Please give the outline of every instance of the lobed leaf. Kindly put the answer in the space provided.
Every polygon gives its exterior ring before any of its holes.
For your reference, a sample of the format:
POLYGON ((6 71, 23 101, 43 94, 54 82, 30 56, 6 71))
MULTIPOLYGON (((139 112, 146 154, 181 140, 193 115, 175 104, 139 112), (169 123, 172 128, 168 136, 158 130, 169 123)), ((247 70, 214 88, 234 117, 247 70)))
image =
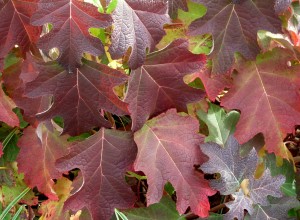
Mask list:
POLYGON ((118 131, 101 128, 99 132, 83 141, 73 145, 68 155, 62 158, 57 161, 57 168, 61 171, 67 171, 78 167, 81 171, 83 176, 83 184, 65 203, 64 210, 70 209, 76 211, 85 207, 89 210, 93 219, 110 219, 113 213, 115 208, 125 209, 134 205, 135 198, 130 188, 125 181, 125 173, 131 166, 136 156, 136 146, 133 140, 132 134, 129 132, 118 131))
POLYGON ((40 0, 38 4, 38 9, 32 17, 31 22, 34 25, 39 26, 50 23, 53 27, 50 33, 43 35, 40 39, 38 43, 39 48, 48 53, 51 49, 56 48, 59 50, 59 56, 57 61, 65 67, 68 72, 74 72, 81 64, 81 59, 84 52, 90 53, 96 56, 101 54, 105 51, 100 40, 90 35, 88 30, 90 27, 101 28, 109 26, 112 22, 110 15, 99 13, 96 7, 91 4, 76 0, 53 0, 49 2, 48 0, 40 0))
POLYGON ((212 188, 217 189, 220 193, 224 195, 228 195, 233 194, 237 190, 244 179, 247 179, 252 177, 257 165, 258 160, 256 151, 253 148, 248 155, 244 157, 241 157, 239 152, 240 146, 236 140, 231 134, 225 144, 224 148, 213 142, 204 144, 201 145, 201 151, 209 157, 209 161, 208 161, 201 165, 201 168, 204 172, 213 174, 218 173, 220 174, 220 178, 215 180, 210 181, 212 188))
POLYGON ((190 35, 198 35, 210 33, 213 35, 214 43, 214 49, 211 55, 213 63, 212 72, 218 74, 227 72, 231 70, 234 62, 234 53, 237 52, 241 53, 246 59, 254 59, 260 50, 257 43, 257 30, 265 30, 276 33, 281 32, 281 23, 274 10, 274 0, 236 0, 193 0, 194 2, 204 4, 207 8, 207 13, 204 17, 193 22, 190 26, 190 35))
POLYGON ((188 74, 198 71, 204 66, 206 60, 204 55, 196 55, 191 53, 188 49, 188 41, 181 39, 179 39, 170 44, 169 46, 164 49, 149 55, 142 67, 136 70, 132 71, 129 80, 127 95, 125 99, 125 102, 129 103, 129 112, 131 113, 132 121, 132 130, 137 131, 150 118, 159 114, 171 108, 175 108, 179 111, 187 112, 187 104, 201 100, 204 96, 204 92, 190 87, 183 81, 183 77, 188 74))
POLYGON ((236 69, 238 73, 234 78, 233 86, 221 101, 222 105, 230 109, 239 109, 242 113, 236 129, 235 136, 241 144, 250 139, 258 133, 262 133, 264 135, 267 151, 270 153, 274 152, 275 154, 284 158, 289 158, 289 152, 284 145, 283 141, 287 133, 292 133, 296 124, 300 124, 300 99, 299 88, 300 86, 298 77, 300 72, 299 65, 288 65, 294 58, 287 50, 280 48, 276 48, 271 51, 258 56, 256 61, 246 61, 241 58, 237 59, 236 69))
POLYGON ((114 26, 111 38, 112 44, 109 49, 109 51, 113 59, 121 58, 129 49, 129 58, 128 63, 130 68, 135 69, 141 66, 145 59, 147 50, 152 52, 155 48, 155 45, 159 42, 165 33, 165 32, 162 26, 170 21, 167 11, 168 6, 164 0, 149 1, 139 0, 119 0, 116 8, 112 14, 113 22, 114 20, 113 27, 114 26))
POLYGON ((49 109, 39 114, 38 117, 41 120, 49 120, 56 116, 61 116, 64 120, 64 133, 68 133, 71 135, 77 135, 90 130, 97 126, 110 127, 110 123, 100 114, 99 110, 102 109, 118 115, 123 115, 127 113, 127 105, 120 100, 113 92, 114 87, 126 81, 127 77, 126 75, 105 65, 85 60, 83 66, 77 69, 74 73, 70 73, 56 64, 56 62, 42 63, 34 63, 39 73, 35 80, 26 84, 25 94, 30 98, 39 97, 46 95, 53 95, 53 103, 49 109))
POLYGON ((36 129, 29 127, 25 129, 24 134, 19 140, 18 145, 20 148, 20 152, 17 158, 19 168, 19 172, 24 173, 24 179, 27 185, 32 188, 37 187, 39 191, 47 196, 51 200, 55 200, 59 197, 56 195, 53 187, 54 183, 52 179, 57 179, 62 176, 62 173, 58 171, 55 167, 55 161, 59 158, 63 156, 68 153, 67 148, 68 144, 67 141, 67 137, 63 136, 59 136, 58 132, 51 130, 51 125, 48 129, 42 122, 36 129))
POLYGON ((184 214, 189 205, 192 212, 202 217, 208 217, 209 205, 207 196, 213 195, 216 192, 210 188, 207 181, 204 178, 203 174, 197 173, 192 166, 203 163, 206 159, 198 146, 202 142, 202 138, 198 133, 198 124, 197 120, 184 114, 178 115, 175 109, 172 109, 150 120, 143 126, 141 130, 137 131, 134 136, 135 141, 138 147, 138 154, 135 163, 135 170, 143 171, 146 174, 149 187, 147 193, 147 206, 158 202, 162 197, 164 185, 169 181, 176 191, 177 199, 176 207, 180 214, 184 214))

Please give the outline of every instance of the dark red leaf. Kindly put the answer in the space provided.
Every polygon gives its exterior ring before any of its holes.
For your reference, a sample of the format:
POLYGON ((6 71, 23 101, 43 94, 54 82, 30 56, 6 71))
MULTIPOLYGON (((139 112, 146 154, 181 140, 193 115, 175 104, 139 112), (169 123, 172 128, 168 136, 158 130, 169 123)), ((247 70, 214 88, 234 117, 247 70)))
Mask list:
POLYGON ((110 127, 110 123, 102 116, 100 114, 99 110, 102 109, 118 115, 123 115, 127 113, 127 105, 116 96, 113 91, 113 87, 125 82, 127 80, 127 76, 116 70, 112 69, 105 65, 92 62, 86 60, 83 66, 78 69, 73 73, 70 73, 62 68, 54 62, 44 63, 36 63, 34 64, 39 72, 38 77, 33 81, 27 84, 26 85, 26 95, 30 97, 40 97, 46 95, 53 95, 53 103, 48 110, 39 114, 39 118, 44 120, 59 116, 63 117, 64 121, 64 133, 68 133, 71 135, 77 135, 90 130, 97 126, 101 126, 110 127))
POLYGON ((167 6, 166 2, 162 0, 158 1, 132 0, 119 0, 116 8, 112 15, 114 22, 114 27, 112 35, 112 44, 109 49, 109 51, 113 59, 121 58, 127 51, 131 47, 128 64, 132 69, 136 69, 142 65, 146 56, 146 50, 153 51, 156 45, 161 39, 165 33, 163 25, 169 22, 169 17, 167 13, 167 6))
POLYGON ((201 217, 207 217, 210 207, 208 197, 216 192, 209 187, 208 181, 204 180, 204 175, 196 172, 193 166, 204 162, 208 158, 200 151, 199 144, 204 141, 198 133, 199 125, 197 120, 185 114, 177 114, 174 108, 146 122, 142 129, 136 132, 134 136, 135 141, 138 147, 138 155, 135 164, 136 171, 142 171, 146 174, 149 187, 147 193, 147 206, 159 202, 162 196, 164 186, 168 181, 172 184, 176 191, 177 199, 177 209, 182 215, 190 205, 191 211, 201 217))
POLYGON ((25 84, 33 80, 37 77, 38 72, 34 64, 32 56, 27 56, 27 58, 25 61, 21 60, 15 64, 4 70, 3 75, 4 83, 6 90, 18 107, 24 110, 23 115, 25 121, 37 126, 38 122, 35 115, 39 112, 44 111, 49 107, 50 103, 50 99, 46 96, 39 98, 29 98, 24 95, 25 84))
POLYGON ((68 153, 67 148, 68 144, 66 136, 59 136, 59 132, 49 130, 45 125, 41 123, 35 130, 33 127, 28 127, 24 132, 23 136, 19 139, 18 146, 20 147, 20 151, 17 159, 19 171, 25 174, 24 179, 27 185, 32 188, 36 186, 40 192, 45 194, 48 198, 52 200, 56 200, 57 196, 54 191, 53 187, 54 183, 51 179, 57 179, 61 177, 61 173, 55 168, 55 161, 68 153))
POLYGON ((32 18, 32 24, 38 26, 50 23, 53 25, 52 30, 41 38, 38 43, 39 48, 48 53, 53 48, 59 48, 59 53, 58 62, 64 66, 69 72, 75 71, 75 68, 80 66, 82 54, 86 52, 90 53, 96 56, 102 54, 104 51, 102 44, 100 40, 90 35, 88 30, 90 27, 103 28, 109 26, 112 21, 110 15, 99 13, 96 7, 91 4, 76 0, 53 0, 49 2, 49 0, 40 0, 38 4, 38 9, 32 18))
POLYGON ((237 61, 236 68, 238 74, 233 77, 234 82, 233 86, 221 101, 221 104, 230 109, 239 109, 241 112, 241 117, 237 125, 235 135, 240 143, 244 143, 250 139, 258 133, 263 133, 266 145, 266 149, 271 153, 273 152, 277 155, 285 158, 289 158, 290 153, 285 146, 283 141, 287 133, 293 133, 295 125, 300 124, 300 96, 299 91, 300 83, 299 79, 300 69, 299 65, 288 66, 288 62, 294 59, 292 55, 286 49, 276 48, 272 51, 258 56, 256 61, 246 61, 240 57, 237 61))
POLYGON ((214 49, 211 55, 213 62, 213 73, 226 73, 231 69, 234 62, 234 52, 240 52, 246 59, 254 59, 260 50, 257 41, 257 30, 265 30, 277 33, 281 31, 281 23, 274 10, 274 0, 242 0, 238 1, 218 0, 193 0, 194 2, 204 4, 207 8, 207 14, 202 18, 195 20, 190 26, 190 35, 199 35, 209 33, 213 34, 214 42, 214 49))
POLYGON ((176 40, 164 49, 149 55, 146 60, 143 66, 138 69, 131 72, 128 91, 125 101, 129 103, 129 109, 132 119, 132 129, 137 130, 143 126, 144 122, 153 116, 157 115, 171 108, 177 108, 177 110, 187 112, 187 104, 201 100, 204 96, 203 91, 192 88, 183 82, 183 77, 186 75, 200 70, 205 65, 206 59, 204 55, 196 55, 191 53, 188 49, 188 42, 185 40, 176 40))
POLYGON ((38 0, 5 0, 0 3, 0 28, 1 32, 0 39, 0 58, 5 57, 10 50, 16 45, 17 45, 22 49, 23 53, 29 50, 30 45, 38 40, 41 31, 41 27, 35 27, 30 25, 30 19, 32 15, 37 9, 37 4, 38 0))
POLYGON ((84 179, 82 187, 66 201, 64 209, 71 209, 75 211, 87 207, 94 219, 110 219, 113 213, 115 208, 125 209, 133 206, 135 199, 134 195, 125 181, 125 173, 131 166, 136 156, 136 147, 131 133, 106 129, 102 128, 99 132, 84 141, 74 145, 71 149, 70 154, 58 160, 57 167, 62 171, 70 170, 78 167, 81 171, 84 179))
POLYGON ((1 81, 0 84, 0 120, 13 127, 15 126, 19 126, 19 120, 17 116, 12 110, 12 109, 16 107, 15 103, 3 92, 1 81))

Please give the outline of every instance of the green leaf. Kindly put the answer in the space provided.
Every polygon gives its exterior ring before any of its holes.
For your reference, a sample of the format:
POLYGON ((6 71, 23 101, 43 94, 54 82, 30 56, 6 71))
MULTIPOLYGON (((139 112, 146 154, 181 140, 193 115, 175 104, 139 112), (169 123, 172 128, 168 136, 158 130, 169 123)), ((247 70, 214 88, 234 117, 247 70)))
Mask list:
POLYGON ((284 159, 283 162, 282 166, 277 166, 276 161, 276 156, 273 154, 267 154, 265 158, 265 165, 270 169, 272 176, 276 176, 281 174, 285 176, 286 180, 284 184, 281 187, 282 192, 286 195, 289 196, 295 197, 296 195, 295 176, 293 164, 291 164, 288 160, 284 159))
POLYGON ((25 196, 30 190, 30 188, 28 187, 25 189, 17 196, 15 198, 5 209, 1 214, 0 216, 0 220, 3 220, 9 212, 13 206, 15 206, 21 198, 25 196))
POLYGON ((171 196, 174 194, 175 190, 171 183, 169 182, 165 184, 164 188, 167 193, 171 196))
POLYGON ((187 2, 188 8, 188 12, 186 12, 180 9, 178 11, 178 19, 179 19, 187 26, 189 26, 192 22, 193 21, 204 16, 206 14, 206 10, 207 11, 205 6, 191 1, 189 1, 187 2))
POLYGON ((206 113, 202 111, 198 111, 197 114, 200 119, 205 122, 208 127, 209 131, 209 136, 204 140, 207 142, 214 142, 222 146, 224 146, 229 136, 230 135, 234 133, 236 124, 238 122, 240 114, 236 111, 232 111, 226 114, 225 110, 218 106, 211 103, 210 102, 208 113, 206 113))
POLYGON ((146 208, 140 208, 130 209, 123 211, 123 214, 130 220, 160 220, 164 219, 169 220, 184 220, 185 218, 179 215, 176 209, 176 207, 174 201, 168 196, 164 196, 159 203, 153 204, 146 208))

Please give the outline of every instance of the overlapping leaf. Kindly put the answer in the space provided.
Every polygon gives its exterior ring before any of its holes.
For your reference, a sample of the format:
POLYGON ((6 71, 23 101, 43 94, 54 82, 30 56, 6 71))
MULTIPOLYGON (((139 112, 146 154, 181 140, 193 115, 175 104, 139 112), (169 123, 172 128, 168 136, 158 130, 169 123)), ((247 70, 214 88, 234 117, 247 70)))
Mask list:
POLYGON ((121 58, 128 50, 130 47, 130 53, 128 63, 132 69, 136 69, 142 65, 146 56, 146 50, 153 51, 157 43, 158 43, 165 33, 162 26, 170 21, 169 17, 167 13, 168 6, 166 1, 162 0, 155 1, 133 0, 119 0, 116 8, 112 15, 114 21, 113 26, 114 28, 112 34, 112 44, 109 49, 109 51, 113 59, 121 58))
POLYGON ((0 83, 0 120, 6 123, 11 126, 19 126, 19 120, 17 116, 12 110, 12 109, 16 107, 15 103, 5 94, 2 88, 2 85, 0 80, 0 83))
POLYGON ((56 184, 53 186, 53 190, 54 190, 58 198, 58 201, 50 201, 48 200, 43 202, 39 208, 39 212, 41 215, 40 220, 64 220, 68 219, 69 216, 67 212, 63 212, 64 201, 65 202, 66 201, 70 194, 70 192, 72 188, 72 181, 64 177, 60 178, 62 179, 57 180, 56 184))
POLYGON ((59 160, 57 166, 61 171, 65 171, 77 168, 81 170, 84 180, 81 188, 65 202, 65 209, 71 209, 76 211, 86 206, 94 219, 110 219, 113 213, 115 208, 125 209, 133 205, 135 199, 130 187, 126 184, 124 176, 127 169, 129 169, 133 162, 136 155, 136 147, 131 133, 113 130, 110 130, 102 128, 99 132, 82 142, 75 144, 71 149, 70 154, 59 160))
MULTIPOLYGON (((254 214, 254 205, 265 206, 269 206, 270 203, 267 197, 270 195, 274 197, 279 197, 279 198, 283 196, 280 190, 280 186, 284 183, 285 177, 281 175, 274 177, 272 177, 268 168, 260 179, 256 179, 250 178, 249 194, 242 190, 241 189, 238 193, 234 193, 235 200, 230 202, 226 203, 226 206, 231 209, 224 215, 225 219, 234 219, 235 216, 239 219, 243 219, 244 213, 244 209, 246 209, 250 215, 254 214)), ((284 208, 279 208, 279 212, 286 212, 286 208, 282 207, 284 208)), ((291 201, 294 199, 290 197, 291 201)))
POLYGON ((55 62, 43 63, 36 63, 34 64, 39 72, 38 77, 33 81, 26 84, 26 95, 30 97, 40 97, 46 95, 53 95, 53 103, 48 110, 39 114, 39 119, 50 119, 56 116, 61 116, 64 120, 64 132, 72 135, 76 135, 87 131, 97 126, 102 126, 109 127, 110 123, 101 116, 99 110, 102 109, 115 114, 123 115, 127 113, 127 105, 120 100, 113 92, 113 87, 125 82, 127 78, 127 76, 116 70, 112 69, 107 66, 89 61, 85 61, 83 66, 77 69, 74 73, 70 73, 59 66, 55 62))
POLYGON ((281 198, 272 198, 271 203, 270 201, 271 204, 267 206, 256 205, 249 219, 254 220, 260 219, 261 220, 268 220, 272 219, 273 220, 277 220, 286 219, 288 215, 288 211, 293 208, 298 207, 299 207, 300 203, 299 202, 296 198, 290 197, 283 197, 281 198))
POLYGON ((112 21, 110 15, 99 13, 96 7, 91 4, 76 0, 54 0, 50 2, 47 0, 40 0, 38 4, 38 9, 31 19, 31 24, 39 26, 49 23, 51 23, 53 27, 49 33, 41 37, 38 43, 39 48, 48 53, 52 48, 58 48, 59 52, 58 62, 62 64, 69 72, 75 71, 75 68, 80 66, 82 54, 86 52, 90 53, 96 56, 102 54, 104 51, 102 44, 100 40, 90 35, 88 30, 90 27, 103 28, 109 26, 112 21))
POLYGON ((187 2, 187 0, 169 0, 168 3, 168 12, 171 18, 176 18, 178 13, 178 9, 182 9, 184 11, 188 11, 187 2))
POLYGON ((281 31, 281 24, 279 18, 276 16, 274 8, 274 0, 240 0, 236 1, 218 0, 192 0, 195 2, 203 4, 208 8, 207 13, 204 17, 193 22, 190 27, 190 35, 197 35, 209 33, 213 34, 214 42, 214 49, 211 55, 213 62, 213 73, 225 73, 230 70, 234 62, 234 52, 240 52, 246 59, 254 59, 259 52, 259 48, 257 44, 257 30, 266 30, 277 33, 281 31))
POLYGON ((266 169, 263 174, 259 179, 255 179, 254 176, 258 159, 255 149, 252 149, 248 155, 244 157, 240 157, 240 146, 231 134, 227 141, 224 148, 213 142, 201 145, 202 151, 209 157, 209 161, 201 165, 202 170, 207 173, 219 173, 220 177, 211 181, 212 187, 220 191, 221 194, 227 195, 232 194, 236 200, 225 203, 230 210, 224 215, 225 219, 235 219, 233 218, 243 219, 244 215, 245 208, 251 216, 254 211, 254 205, 258 204, 264 206, 270 205, 270 201, 268 200, 268 196, 278 197, 282 197, 281 186, 285 182, 285 178, 283 175, 279 175, 272 177, 269 169, 266 169))
POLYGON ((221 194, 228 195, 234 193, 240 186, 243 180, 252 177, 257 165, 257 155, 255 149, 252 149, 250 153, 245 157, 241 157, 239 151, 240 145, 231 134, 228 138, 225 144, 224 148, 213 142, 200 145, 203 153, 209 156, 210 160, 207 162, 201 165, 201 168, 204 172, 213 174, 214 173, 220 173, 220 178, 215 180, 211 180, 211 184, 212 188, 217 189, 221 194))
POLYGON ((275 10, 277 14, 280 14, 284 12, 288 9, 291 4, 292 0, 275 0, 275 10))
POLYGON ((30 19, 33 14, 37 8, 37 4, 38 0, 4 0, 0 2, 0 28, 1 32, 0 37, 0 59, 6 56, 7 53, 17 44, 22 50, 24 52, 28 51, 31 44, 37 41, 41 32, 41 28, 30 25, 30 19))
POLYGON ((225 220, 231 220, 236 218, 239 220, 245 219, 244 218, 244 212, 245 208, 251 215, 253 213, 253 209, 252 202, 249 198, 245 196, 242 190, 239 190, 239 191, 233 194, 233 196, 235 200, 230 202, 226 203, 226 206, 230 209, 229 213, 228 211, 224 217, 225 220))
POLYGON ((184 220, 185 218, 180 216, 177 211, 176 208, 175 202, 168 196, 163 196, 159 203, 153 204, 148 207, 144 208, 131 209, 123 211, 122 213, 124 213, 127 218, 131 220, 142 220, 140 219, 147 220, 159 220, 163 219, 174 220, 184 220))
POLYGON ((41 123, 36 130, 32 127, 28 127, 24 132, 24 135, 19 139, 18 145, 21 149, 18 156, 17 160, 20 173, 21 171, 25 176, 24 181, 32 188, 36 186, 40 192, 44 193, 49 199, 58 199, 53 188, 54 183, 52 179, 57 179, 61 177, 61 173, 55 168, 55 161, 68 153, 67 148, 68 144, 65 136, 59 136, 58 132, 52 131, 48 129, 45 125, 41 123))
POLYGON ((197 120, 189 116, 177 114, 175 109, 172 109, 146 122, 142 129, 136 132, 134 138, 138 148, 138 154, 135 163, 135 169, 142 171, 146 174, 149 187, 147 193, 147 204, 150 205, 159 201, 162 196, 164 186, 168 181, 172 184, 176 191, 177 199, 177 209, 181 214, 185 212, 190 205, 192 212, 202 217, 208 217, 209 205, 207 196, 212 196, 215 192, 210 187, 202 174, 197 174, 193 167, 196 164, 201 164, 207 159, 200 150, 198 146, 202 141, 202 137, 198 133, 198 124, 197 120))
POLYGON ((235 130, 236 123, 238 122, 239 118, 239 113, 235 111, 232 111, 226 114, 224 109, 218 106, 213 104, 209 104, 209 108, 207 113, 200 111, 197 112, 198 117, 205 122, 208 127, 209 132, 209 136, 204 140, 207 142, 214 142, 222 146, 224 146, 230 134, 231 136, 235 130))
POLYGON ((27 56, 27 58, 25 61, 21 60, 14 64, 4 70, 3 75, 4 85, 7 92, 19 108, 23 109, 23 116, 25 120, 33 125, 39 124, 36 118, 36 113, 47 110, 50 104, 50 100, 48 96, 33 98, 26 97, 24 94, 25 84, 32 81, 37 77, 38 71, 36 68, 33 58, 31 56, 27 56))
POLYGON ((238 123, 235 135, 240 143, 244 143, 258 133, 263 133, 265 138, 266 148, 269 152, 273 152, 277 155, 285 158, 289 158, 289 151, 284 147, 283 141, 287 133, 292 133, 296 124, 300 124, 300 100, 299 89, 300 85, 299 81, 300 65, 295 65, 289 66, 288 63, 293 60, 293 56, 287 51, 276 47, 273 51, 258 56, 256 61, 246 61, 240 58, 237 61, 236 69, 238 73, 234 80, 234 85, 225 96, 222 100, 222 105, 230 109, 237 109, 241 110, 241 117, 238 123))
POLYGON ((180 40, 175 41, 166 48, 158 52, 152 54, 148 56, 143 66, 138 69, 131 72, 127 94, 125 101, 129 103, 129 109, 132 119, 132 129, 135 130, 141 128, 145 121, 151 117, 159 114, 171 108, 177 108, 178 111, 187 111, 187 104, 201 100, 204 96, 204 92, 190 87, 184 83, 183 78, 186 75, 200 70, 205 65, 205 56, 192 54, 188 49, 188 42, 185 40, 180 39, 180 40))

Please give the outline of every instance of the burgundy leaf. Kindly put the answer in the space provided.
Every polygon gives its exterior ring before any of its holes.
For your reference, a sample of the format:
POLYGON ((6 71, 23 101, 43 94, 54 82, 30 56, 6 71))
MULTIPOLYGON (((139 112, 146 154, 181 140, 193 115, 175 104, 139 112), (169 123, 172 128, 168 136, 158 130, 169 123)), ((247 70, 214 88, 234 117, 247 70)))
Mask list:
POLYGON ((153 51, 156 45, 161 39, 165 33, 163 25, 169 22, 169 17, 167 13, 167 3, 163 0, 152 1, 138 0, 119 0, 116 8, 112 15, 114 22, 114 28, 112 34, 112 44, 109 49, 109 51, 113 59, 121 58, 128 50, 130 48, 129 64, 130 68, 135 69, 142 65, 146 56, 146 50, 153 51))
POLYGON ((94 219, 110 219, 116 208, 124 209, 133 206, 135 198, 133 193, 125 181, 125 173, 131 166, 136 156, 136 147, 131 133, 106 129, 102 128, 99 132, 82 142, 75 144, 71 149, 70 154, 62 158, 57 161, 57 166, 61 171, 65 171, 77 168, 81 170, 84 179, 82 187, 79 188, 78 191, 67 200, 64 207, 66 209, 71 209, 74 211, 87 207, 94 219))
POLYGON ((105 65, 96 63, 89 61, 85 61, 83 66, 78 69, 73 73, 70 73, 59 66, 55 62, 43 63, 34 63, 39 72, 38 77, 33 81, 27 84, 26 85, 26 95, 30 97, 38 97, 46 95, 53 95, 53 103, 49 109, 39 114, 39 119, 50 119, 56 116, 61 116, 64 120, 64 133, 68 133, 71 135, 76 135, 88 131, 97 126, 101 126, 110 127, 110 123, 102 116, 100 114, 99 110, 102 109, 118 115, 123 115, 127 113, 127 105, 116 96, 113 91, 113 87, 125 82, 127 80, 127 76, 116 70, 112 69, 105 65))
POLYGON ((40 0, 38 4, 38 9, 32 18, 32 24, 38 26, 50 23, 53 25, 52 30, 47 34, 41 37, 38 43, 39 48, 48 53, 52 48, 59 48, 59 53, 58 62, 61 64, 70 72, 76 71, 75 69, 80 66, 82 54, 86 52, 90 53, 96 56, 102 54, 104 51, 102 44, 100 40, 90 35, 88 30, 90 27, 103 28, 109 26, 112 21, 110 15, 104 14, 100 14, 94 5, 77 0, 53 0, 49 2, 49 0, 40 0))
POLYGON ((1 32, 0 39, 0 58, 5 57, 8 52, 16 45, 17 45, 21 48, 23 53, 29 50, 30 45, 38 40, 41 31, 41 27, 35 27, 30 25, 30 19, 32 15, 37 9, 37 4, 38 0, 5 0, 0 3, 0 28, 1 32))
POLYGON ((2 84, 0 82, 0 120, 13 127, 15 126, 19 126, 19 120, 17 116, 12 110, 12 109, 16 107, 15 103, 5 94, 2 88, 2 84))
POLYGON ((164 186, 168 181, 172 184, 176 191, 177 199, 177 209, 182 215, 190 205, 192 212, 202 217, 208 217, 209 205, 208 196, 214 195, 215 191, 210 188, 207 180, 205 180, 203 175, 194 170, 194 165, 203 163, 206 159, 205 155, 200 151, 199 144, 203 141, 202 137, 198 134, 199 125, 197 120, 185 114, 177 114, 176 110, 172 109, 146 122, 142 129, 136 132, 134 136, 135 141, 138 147, 138 154, 135 163, 135 170, 142 171, 147 175, 147 182, 149 186, 147 193, 147 206, 159 202, 162 196, 164 186))
POLYGON ((232 109, 239 109, 242 113, 236 129, 235 135, 240 143, 244 143, 250 139, 258 133, 263 133, 265 140, 266 148, 270 153, 274 152, 277 155, 288 159, 290 154, 283 142, 287 133, 293 133, 295 125, 300 124, 300 95, 299 91, 300 85, 299 77, 300 73, 300 65, 294 65, 290 66, 287 64, 295 58, 287 50, 280 48, 275 48, 274 50, 258 56, 256 61, 246 61, 239 57, 235 68, 238 72, 233 78, 233 85, 227 94, 221 99, 221 104, 227 108, 232 109))
POLYGON ((37 77, 38 72, 33 61, 32 57, 28 55, 25 61, 21 60, 16 63, 8 68, 4 70, 3 75, 4 84, 7 92, 19 108, 23 109, 23 116, 25 120, 33 125, 37 126, 38 122, 36 118, 36 113, 47 110, 50 104, 49 96, 45 96, 36 98, 31 98, 24 96, 25 84, 33 80, 37 77))
POLYGON ((234 62, 234 52, 240 52, 246 59, 254 59, 260 50, 257 41, 257 30, 265 30, 276 33, 281 32, 281 23, 274 10, 274 0, 241 0, 237 1, 219 0, 193 0, 194 2, 204 4, 207 8, 207 14, 202 18, 195 20, 190 26, 190 35, 199 35, 209 33, 213 34, 214 42, 214 49, 211 55, 213 62, 213 73, 226 73, 231 69, 234 62))
POLYGON ((54 191, 53 187, 54 183, 52 179, 58 179, 63 175, 55 168, 55 161, 68 153, 67 148, 68 144, 67 137, 63 136, 59 136, 59 132, 54 130, 50 130, 42 123, 35 129, 31 127, 26 128, 23 135, 18 142, 18 146, 21 148, 17 159, 19 171, 20 172, 24 173, 24 179, 27 185, 32 188, 36 186, 40 192, 46 195, 50 200, 54 200, 58 199, 58 198, 54 191))
POLYGON ((143 126, 144 122, 153 116, 157 115, 171 108, 177 108, 178 111, 183 111, 187 112, 187 104, 201 100, 204 96, 203 91, 192 88, 183 82, 183 77, 186 75, 200 70, 204 65, 206 60, 204 55, 196 55, 191 53, 188 49, 188 42, 185 40, 176 40, 163 50, 153 53, 148 56, 143 66, 138 69, 131 72, 127 94, 125 101, 129 103, 129 109, 132 119, 132 129, 137 130, 143 126))

